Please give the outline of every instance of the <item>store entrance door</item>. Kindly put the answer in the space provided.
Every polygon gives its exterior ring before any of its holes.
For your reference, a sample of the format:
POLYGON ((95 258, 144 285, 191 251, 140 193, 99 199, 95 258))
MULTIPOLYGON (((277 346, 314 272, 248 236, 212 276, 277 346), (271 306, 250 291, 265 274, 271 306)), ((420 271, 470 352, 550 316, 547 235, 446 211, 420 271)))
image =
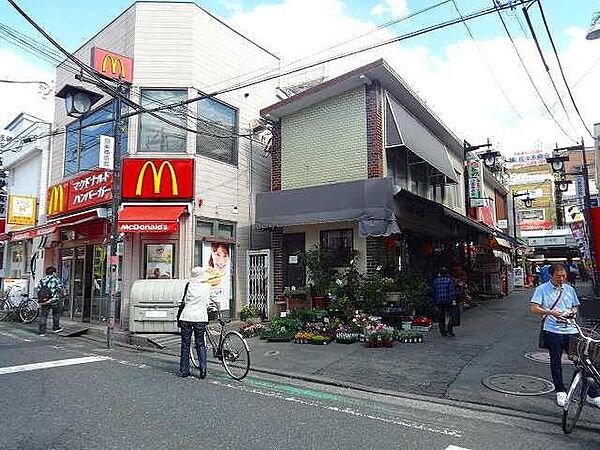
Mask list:
POLYGON ((60 275, 66 290, 66 294, 63 301, 63 314, 73 320, 78 320, 84 322, 89 322, 91 313, 91 293, 92 247, 93 246, 85 246, 61 249, 60 254, 60 275))
POLYGON ((305 274, 303 266, 301 264, 301 259, 305 251, 305 233, 295 233, 293 234, 283 234, 283 241, 284 275, 284 286, 289 289, 293 286, 297 288, 305 286, 305 274))

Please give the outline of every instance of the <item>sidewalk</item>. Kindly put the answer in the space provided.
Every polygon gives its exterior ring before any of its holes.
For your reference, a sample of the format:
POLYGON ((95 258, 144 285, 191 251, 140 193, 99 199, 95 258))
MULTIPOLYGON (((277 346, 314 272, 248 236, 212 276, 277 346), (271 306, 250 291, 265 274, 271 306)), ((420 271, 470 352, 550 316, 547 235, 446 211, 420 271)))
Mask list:
MULTIPOLYGON (((429 397, 503 408, 521 412, 560 418, 563 412, 555 403, 555 393, 528 396, 507 394, 491 390, 482 384, 482 379, 499 374, 527 375, 551 381, 549 363, 528 358, 526 354, 543 359, 545 351, 537 348, 539 319, 529 312, 529 300, 532 290, 516 292, 505 298, 482 301, 479 306, 464 312, 462 326, 456 329, 456 338, 442 338, 435 324, 422 344, 402 344, 396 342, 392 348, 366 348, 360 343, 346 345, 334 343, 322 346, 287 343, 271 343, 255 338, 247 339, 251 350, 251 370, 320 382, 388 393, 395 395, 429 397)), ((106 325, 86 324, 62 321, 67 330, 86 327, 91 328, 86 336, 99 342, 105 342, 106 325)), ((124 332, 115 332, 117 344, 141 346, 149 345, 144 335, 130 335, 124 332)), ((179 357, 179 336, 162 336, 165 348, 153 350, 179 357)), ((600 410, 589 407, 582 412, 582 420, 600 425, 600 410)), ((572 365, 564 364, 564 382, 569 382, 572 372, 572 365)), ((578 288, 584 296, 592 290, 588 284, 578 288)))

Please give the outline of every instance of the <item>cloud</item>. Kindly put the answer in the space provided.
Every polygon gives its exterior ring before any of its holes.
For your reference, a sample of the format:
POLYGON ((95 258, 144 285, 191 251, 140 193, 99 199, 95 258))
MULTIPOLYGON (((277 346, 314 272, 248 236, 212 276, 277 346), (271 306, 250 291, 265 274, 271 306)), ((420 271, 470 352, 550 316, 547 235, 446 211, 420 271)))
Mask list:
POLYGON ((0 124, 3 129, 9 123, 21 112, 25 112, 45 120, 52 121, 54 105, 54 87, 52 74, 34 67, 23 58, 10 49, 0 49, 0 80, 30 81, 44 81, 50 85, 50 92, 43 96, 38 84, 17 84, 0 82, 0 124))
POLYGON ((385 0, 378 4, 370 10, 370 15, 375 16, 380 16, 388 14, 393 18, 400 18, 408 13, 408 8, 406 0, 385 0))
MULTIPOLYGON (((412 40, 390 45, 322 65, 294 76, 308 78, 323 75, 331 77, 383 57, 458 137, 479 145, 490 138, 502 152, 509 155, 517 151, 573 144, 559 129, 545 109, 523 70, 508 38, 499 27, 498 36, 475 43, 469 38, 448 41, 442 49, 429 48, 427 39, 412 40), (486 66, 484 57, 512 105, 508 102, 486 66)), ((232 17, 228 22, 237 29, 266 48, 281 56, 283 66, 303 57, 302 64, 389 39, 394 36, 386 29, 370 33, 377 26, 370 21, 350 16, 341 0, 285 0, 276 4, 263 4, 232 17), (317 52, 345 41, 349 42, 312 55, 317 52), (281 20, 292 16, 295 20, 281 20)), ((594 81, 600 74, 600 44, 584 40, 585 30, 570 28, 562 31, 561 60, 574 95, 588 128, 600 117, 600 90, 594 87, 594 81)), ((569 135, 576 139, 586 134, 567 96, 553 55, 550 51, 545 55, 571 118, 571 126, 557 99, 532 40, 516 37, 515 42, 541 94, 552 113, 569 135)), ((406 1, 382 1, 375 8, 386 9, 391 14, 406 13, 406 1)), ((555 40, 559 37, 556 29, 555 40)))
POLYGON ((219 0, 219 3, 228 11, 234 14, 241 14, 243 11, 243 4, 240 2, 228 0, 219 0))

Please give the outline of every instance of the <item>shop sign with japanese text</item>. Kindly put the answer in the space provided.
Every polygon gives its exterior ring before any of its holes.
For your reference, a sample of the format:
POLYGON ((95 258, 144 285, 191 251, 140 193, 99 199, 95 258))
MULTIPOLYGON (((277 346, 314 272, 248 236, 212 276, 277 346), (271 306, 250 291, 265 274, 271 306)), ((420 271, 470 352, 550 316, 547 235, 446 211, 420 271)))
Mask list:
POLYGON ((477 157, 470 157, 467 161, 468 185, 468 195, 471 207, 480 207, 484 206, 484 191, 483 168, 483 163, 481 159, 477 157))
POLYGON ((14 195, 8 195, 8 202, 7 223, 13 225, 33 225, 36 223, 37 197, 14 195))
POLYGON ((122 179, 122 199, 146 200, 168 199, 173 200, 188 200, 194 197, 194 159, 154 159, 128 158, 123 160, 122 179))
POLYGON ((101 169, 97 169, 82 174, 65 182, 51 186, 48 190, 48 198, 47 215, 50 216, 71 212, 106 203, 112 200, 113 196, 113 175, 111 171, 101 169))

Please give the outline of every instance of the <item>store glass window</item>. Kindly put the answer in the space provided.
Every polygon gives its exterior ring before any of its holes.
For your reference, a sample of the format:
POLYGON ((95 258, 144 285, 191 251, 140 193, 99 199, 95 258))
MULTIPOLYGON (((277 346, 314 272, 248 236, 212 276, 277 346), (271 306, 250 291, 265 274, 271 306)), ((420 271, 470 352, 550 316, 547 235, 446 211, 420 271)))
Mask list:
POLYGON ((234 237, 234 226, 231 224, 225 224, 219 223, 218 226, 218 235, 219 237, 223 237, 231 239, 234 237))
POLYGON ((227 163, 237 165, 237 151, 238 114, 237 110, 212 98, 207 98, 198 101, 197 144, 197 153, 204 156, 227 163))
POLYGON ((235 231, 236 226, 235 223, 223 222, 218 220, 204 219, 197 219, 195 226, 194 260, 194 266, 202 266, 208 255, 206 252, 207 244, 209 248, 211 242, 218 242, 222 240, 226 242, 234 241, 236 236, 235 231))
MULTIPOLYGON (((100 135, 114 136, 114 116, 116 105, 116 101, 112 101, 105 104, 86 116, 69 123, 66 128, 65 154, 64 169, 64 176, 68 177, 77 173, 98 167, 99 163, 100 139, 100 135)), ((120 145, 121 155, 125 154, 127 150, 127 119, 123 120, 124 128, 121 129, 121 136, 120 145)), ((126 113, 126 108, 123 106, 122 113, 126 113)))
MULTIPOLYGON (((153 115, 146 113, 141 114, 140 119, 138 151, 143 152, 162 152, 185 153, 187 145, 187 131, 181 127, 187 127, 188 107, 186 105, 155 112, 153 115)), ((171 90, 141 89, 141 105, 145 108, 150 109, 187 100, 187 90, 171 90)))
POLYGON ((320 245, 327 255, 331 263, 335 267, 344 267, 349 265, 352 257, 353 247, 353 233, 352 229, 340 229, 338 230, 325 230, 320 232, 320 245))

